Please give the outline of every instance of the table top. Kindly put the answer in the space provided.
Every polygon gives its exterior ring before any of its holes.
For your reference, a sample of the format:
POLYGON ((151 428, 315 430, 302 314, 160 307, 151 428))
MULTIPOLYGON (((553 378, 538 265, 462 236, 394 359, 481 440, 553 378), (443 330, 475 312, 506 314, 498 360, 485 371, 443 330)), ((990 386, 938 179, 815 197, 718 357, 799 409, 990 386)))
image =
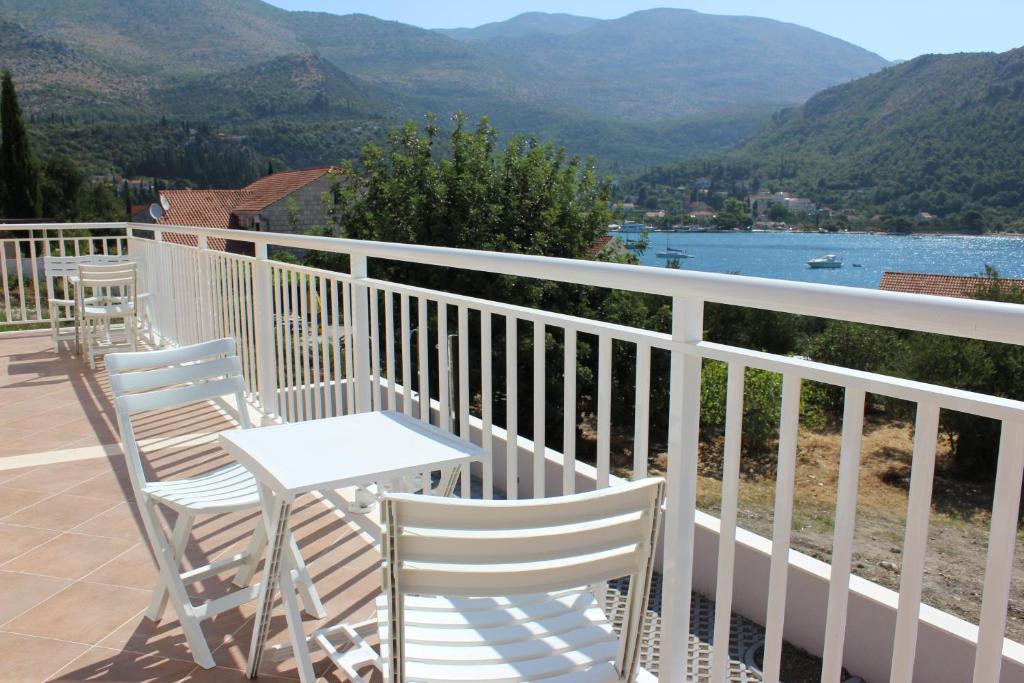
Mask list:
POLYGON ((309 491, 335 489, 353 485, 362 485, 425 471, 445 468, 473 460, 482 460, 485 452, 482 448, 441 429, 409 416, 391 411, 379 411, 251 429, 223 432, 219 436, 222 447, 252 472, 264 484, 289 499, 309 491))

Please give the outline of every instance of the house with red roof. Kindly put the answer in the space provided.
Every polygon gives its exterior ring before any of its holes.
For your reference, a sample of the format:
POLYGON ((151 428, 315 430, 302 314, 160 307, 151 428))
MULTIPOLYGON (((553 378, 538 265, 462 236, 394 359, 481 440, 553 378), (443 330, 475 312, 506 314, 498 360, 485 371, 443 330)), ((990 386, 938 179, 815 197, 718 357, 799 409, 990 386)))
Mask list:
MULTIPOLYGON (((303 234, 324 221, 325 213, 323 194, 331 189, 331 173, 340 172, 336 167, 324 166, 315 168, 277 172, 267 175, 240 189, 233 190, 203 189, 161 190, 159 194, 163 213, 155 222, 159 224, 255 231, 303 234)), ((196 242, 196 237, 174 233, 163 233, 166 240, 193 246, 196 242)), ((209 241, 210 248, 227 250, 227 241, 214 238, 209 241)))
MULTIPOLYGON (((883 274, 880 286, 880 290, 961 298, 975 298, 979 291, 993 285, 993 279, 981 276, 963 276, 917 273, 892 272, 888 271, 883 274)), ((1024 279, 1000 278, 997 283, 1004 293, 1017 292, 1024 292, 1024 279)))

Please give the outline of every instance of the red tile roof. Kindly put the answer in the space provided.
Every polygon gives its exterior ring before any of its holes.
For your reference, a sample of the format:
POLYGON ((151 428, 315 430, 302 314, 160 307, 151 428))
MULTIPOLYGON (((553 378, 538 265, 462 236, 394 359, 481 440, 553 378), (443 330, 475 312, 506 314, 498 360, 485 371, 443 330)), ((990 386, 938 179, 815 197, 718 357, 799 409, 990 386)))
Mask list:
POLYGON ((607 247, 608 247, 614 238, 611 236, 603 236, 596 239, 588 248, 588 256, 592 258, 597 256, 599 254, 607 247))
POLYGON ((231 226, 231 214, 236 205, 244 199, 246 190, 161 190, 161 197, 167 201, 163 204, 168 207, 157 223, 217 228, 227 228, 231 226))
POLYGON ((286 197, 290 194, 321 177, 332 170, 339 170, 329 165, 315 168, 272 173, 255 181, 242 189, 248 194, 233 208, 237 211, 258 211, 286 197))
MULTIPOLYGON (((165 232, 163 235, 163 240, 170 243, 193 247, 198 246, 198 237, 194 235, 188 234, 165 232)), ((209 249, 221 251, 227 251, 227 240, 223 238, 208 237, 207 244, 209 249)))
MULTIPOLYGON (((884 272, 880 286, 880 290, 962 298, 973 298, 982 287, 992 282, 989 278, 978 276, 958 276, 916 273, 884 272)), ((1024 279, 1014 279, 1004 278, 1000 280, 1002 287, 1008 290, 1024 291, 1024 279)))

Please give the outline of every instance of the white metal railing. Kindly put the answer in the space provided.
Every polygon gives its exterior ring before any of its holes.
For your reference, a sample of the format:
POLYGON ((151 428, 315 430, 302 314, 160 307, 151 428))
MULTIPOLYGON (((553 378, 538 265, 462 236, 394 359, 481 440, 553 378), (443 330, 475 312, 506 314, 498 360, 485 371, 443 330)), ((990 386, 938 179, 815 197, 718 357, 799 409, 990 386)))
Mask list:
POLYGON ((628 431, 630 425, 612 425, 612 401, 633 399, 634 477, 645 477, 651 424, 650 388, 669 386, 667 433, 655 436, 668 442, 668 504, 665 530, 662 674, 669 681, 685 677, 695 516, 701 367, 705 358, 728 363, 728 378, 712 680, 724 680, 728 666, 728 636, 736 568, 738 488, 745 368, 758 368, 782 375, 782 409, 766 612, 765 681, 779 679, 792 556, 790 546, 801 383, 812 380, 844 389, 845 400, 827 612, 822 641, 823 681, 837 681, 844 662, 865 394, 878 394, 916 403, 917 415, 902 568, 888 676, 892 682, 913 680, 940 409, 950 409, 999 420, 1002 430, 980 622, 976 632, 972 680, 979 683, 998 680, 1006 650, 1015 644, 1004 640, 1024 463, 1024 403, 703 341, 703 303, 715 302, 1014 344, 1024 343, 1024 306, 552 258, 315 237, 233 231, 230 239, 250 246, 253 257, 207 249, 208 237, 224 238, 225 231, 178 226, 125 225, 129 252, 139 258, 144 288, 154 293, 153 327, 166 343, 181 344, 230 334, 238 340, 250 397, 268 414, 289 422, 384 407, 403 410, 471 439, 475 425, 501 471, 478 471, 487 498, 501 485, 508 497, 558 495, 576 490, 577 355, 581 338, 596 347, 596 487, 611 484, 611 430, 628 431), (662 333, 369 278, 366 264, 373 258, 661 294, 672 298, 672 332, 662 333), (268 245, 346 254, 352 266, 346 274, 268 260, 268 245), (519 339, 533 339, 532 402, 534 432, 531 440, 519 440, 519 339), (560 399, 565 417, 561 455, 547 447, 544 430, 546 407, 560 399), (634 396, 612 396, 614 359, 630 354, 636 369, 634 396), (543 339, 550 333, 565 339, 562 367, 548 368, 543 339), (495 410, 498 393, 504 393, 506 437, 496 439, 495 410), (562 396, 549 396, 545 378, 563 372, 562 396), (169 233, 194 236, 196 246, 182 246, 163 239, 169 233), (654 374, 653 354, 668 354, 667 373, 654 374), (560 486, 546 475, 553 459, 561 468, 560 486), (505 338, 503 348, 493 344, 496 333, 505 338), (480 372, 473 387, 470 363, 480 372))
MULTIPOLYGON (((0 330, 38 325, 49 321, 49 311, 46 302, 49 293, 55 293, 63 298, 69 287, 65 278, 47 277, 44 266, 44 256, 121 255, 126 249, 126 227, 124 223, 63 224, 0 225, 0 319, 0 330)), ((62 320, 70 320, 66 315, 62 320)))

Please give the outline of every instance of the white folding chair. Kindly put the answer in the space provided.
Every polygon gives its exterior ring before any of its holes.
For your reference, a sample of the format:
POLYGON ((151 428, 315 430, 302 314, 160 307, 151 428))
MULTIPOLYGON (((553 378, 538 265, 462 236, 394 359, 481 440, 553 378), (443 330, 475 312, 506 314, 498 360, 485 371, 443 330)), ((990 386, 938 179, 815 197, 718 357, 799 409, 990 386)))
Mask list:
MULTIPOLYGON (((63 318, 75 318, 76 299, 71 297, 71 278, 78 278, 80 264, 107 264, 131 261, 131 257, 127 255, 95 255, 65 256, 44 256, 44 272, 47 282, 47 302, 49 318, 51 326, 51 336, 56 353, 59 349, 58 343, 62 332, 69 328, 62 328, 60 324, 63 318), (58 296, 59 290, 64 296, 58 296), (61 287, 56 286, 59 282, 61 287)), ((95 303, 95 298, 85 297, 85 304, 95 303)), ((140 294, 136 297, 140 299, 148 295, 140 294)))
MULTIPOLYGON (((265 524, 259 519, 247 548, 229 558, 181 572, 181 563, 195 516, 261 510, 256 479, 240 464, 234 463, 185 479, 148 481, 131 419, 136 414, 232 397, 242 429, 252 427, 245 402, 240 360, 235 354, 235 340, 228 338, 178 348, 147 352, 109 354, 107 364, 128 470, 144 524, 161 575, 145 616, 159 622, 169 598, 182 626, 196 663, 207 669, 215 664, 201 629, 200 622, 258 597, 259 584, 249 585, 266 546, 265 524), (241 589, 200 605, 193 604, 184 586, 237 567, 234 583, 241 589), (178 514, 170 537, 163 531, 157 508, 162 505, 178 514)), ((326 615, 295 541, 289 537, 294 579, 308 614, 321 618, 326 615)))
POLYGON ((134 262, 100 264, 94 263, 80 263, 78 267, 78 279, 76 297, 76 313, 81 324, 85 352, 91 367, 95 370, 95 359, 98 354, 111 352, 117 348, 110 338, 111 325, 114 319, 123 319, 126 340, 120 347, 135 351, 137 347, 137 268, 134 262), (98 338, 102 330, 106 342, 102 348, 98 338))
POLYGON ((353 680, 361 681, 356 667, 374 662, 390 683, 427 682, 543 681, 547 683, 584 683, 650 681, 657 680, 639 666, 640 643, 651 580, 653 559, 664 492, 664 480, 652 478, 587 493, 557 498, 515 501, 453 499, 407 494, 390 494, 383 496, 383 592, 376 604, 381 651, 378 659, 362 637, 365 627, 340 625, 314 632, 308 642, 321 649, 353 680), (630 577, 624 623, 618 636, 589 585, 623 577, 630 577), (353 648, 339 650, 330 638, 341 634, 353 648))

